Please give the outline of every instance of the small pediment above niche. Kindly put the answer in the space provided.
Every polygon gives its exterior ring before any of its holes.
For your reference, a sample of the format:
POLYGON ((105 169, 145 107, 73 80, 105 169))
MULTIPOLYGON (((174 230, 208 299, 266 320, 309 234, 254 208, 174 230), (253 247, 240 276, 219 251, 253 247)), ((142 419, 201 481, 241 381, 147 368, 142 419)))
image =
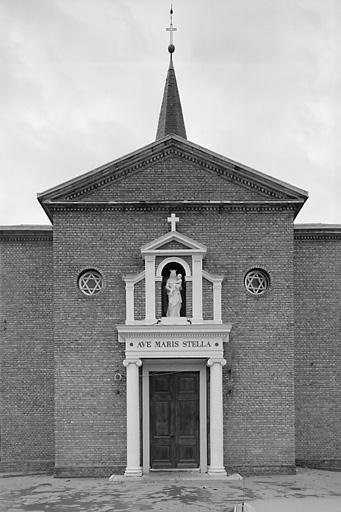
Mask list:
POLYGON ((180 250, 184 250, 188 249, 188 246, 184 245, 186 244, 181 243, 177 240, 171 240, 160 247, 159 249, 166 250, 176 250, 176 251, 180 250))
POLYGON ((207 250, 206 246, 184 235, 176 230, 176 222, 178 222, 178 218, 173 214, 167 219, 171 224, 171 231, 152 241, 141 247, 141 253, 144 258, 147 255, 169 255, 173 254, 184 255, 190 255, 199 254, 202 256, 206 255, 207 250))

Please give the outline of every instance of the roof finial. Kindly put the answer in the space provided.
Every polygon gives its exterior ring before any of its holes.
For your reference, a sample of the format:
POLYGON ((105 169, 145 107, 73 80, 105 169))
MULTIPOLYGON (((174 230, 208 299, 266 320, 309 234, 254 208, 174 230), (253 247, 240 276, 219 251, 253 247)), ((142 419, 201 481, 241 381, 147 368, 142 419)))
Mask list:
POLYGON ((183 138, 187 138, 181 105, 179 93, 176 80, 175 72, 173 64, 172 55, 175 50, 175 46, 173 44, 173 32, 177 30, 173 25, 172 17, 173 13, 173 9, 171 5, 170 14, 170 26, 165 30, 170 32, 170 43, 168 47, 170 58, 168 70, 160 112, 156 138, 158 140, 168 135, 172 134, 177 135, 183 138))
POLYGON ((173 13, 173 9, 171 4, 170 15, 170 27, 167 27, 166 30, 170 32, 170 43, 168 47, 168 50, 170 54, 174 53, 175 49, 175 47, 173 43, 173 32, 178 30, 175 27, 174 29, 172 19, 173 13))

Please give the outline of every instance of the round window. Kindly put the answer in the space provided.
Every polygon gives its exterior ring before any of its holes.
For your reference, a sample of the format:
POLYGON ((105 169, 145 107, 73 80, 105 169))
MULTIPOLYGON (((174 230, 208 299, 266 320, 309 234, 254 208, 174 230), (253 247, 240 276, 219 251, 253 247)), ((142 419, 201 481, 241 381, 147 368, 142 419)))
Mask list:
POLYGON ((258 269, 253 269, 248 272, 245 277, 244 282, 247 291, 253 295, 261 295, 266 291, 269 286, 270 282, 269 276, 264 270, 258 269))
POLYGON ((102 276, 98 271, 94 270, 87 270, 80 274, 78 280, 78 284, 79 288, 85 295, 92 296, 98 294, 102 290, 103 284, 103 280, 102 276))

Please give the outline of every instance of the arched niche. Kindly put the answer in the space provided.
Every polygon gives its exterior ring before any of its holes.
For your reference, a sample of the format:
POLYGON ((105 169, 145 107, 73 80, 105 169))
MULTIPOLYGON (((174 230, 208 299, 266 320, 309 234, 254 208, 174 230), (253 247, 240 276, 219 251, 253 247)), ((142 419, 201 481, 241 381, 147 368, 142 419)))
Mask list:
POLYGON ((174 256, 166 258, 165 259, 161 261, 157 268, 156 273, 156 278, 161 278, 162 280, 164 266, 165 267, 170 263, 176 263, 182 266, 184 270, 185 278, 186 281, 190 280, 191 275, 191 271, 190 267, 184 259, 174 256))
POLYGON ((167 316, 168 301, 168 297, 166 289, 166 284, 168 279, 170 275, 171 270, 175 270, 176 274, 177 275, 181 274, 182 278, 181 283, 181 294, 182 302, 180 312, 180 317, 186 317, 186 271, 183 265, 178 261, 174 261, 174 258, 163 266, 161 273, 162 280, 161 281, 161 304, 162 318, 167 316))

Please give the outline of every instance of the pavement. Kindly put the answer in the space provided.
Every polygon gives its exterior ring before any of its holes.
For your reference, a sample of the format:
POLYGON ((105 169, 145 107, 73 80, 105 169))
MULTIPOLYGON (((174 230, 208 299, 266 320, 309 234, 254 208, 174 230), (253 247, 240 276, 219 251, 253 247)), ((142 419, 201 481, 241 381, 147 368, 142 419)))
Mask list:
POLYGON ((153 473, 148 476, 137 479, 115 477, 110 481, 106 479, 82 478, 55 478, 45 475, 18 475, 4 474, 0 478, 0 512, 15 512, 133 512, 137 511, 160 512, 200 512, 204 511, 221 512, 229 512, 242 510, 237 505, 245 501, 244 512, 341 512, 341 473, 299 468, 296 475, 282 475, 250 477, 241 480, 235 475, 226 479, 215 480, 204 475, 180 473, 153 473))

